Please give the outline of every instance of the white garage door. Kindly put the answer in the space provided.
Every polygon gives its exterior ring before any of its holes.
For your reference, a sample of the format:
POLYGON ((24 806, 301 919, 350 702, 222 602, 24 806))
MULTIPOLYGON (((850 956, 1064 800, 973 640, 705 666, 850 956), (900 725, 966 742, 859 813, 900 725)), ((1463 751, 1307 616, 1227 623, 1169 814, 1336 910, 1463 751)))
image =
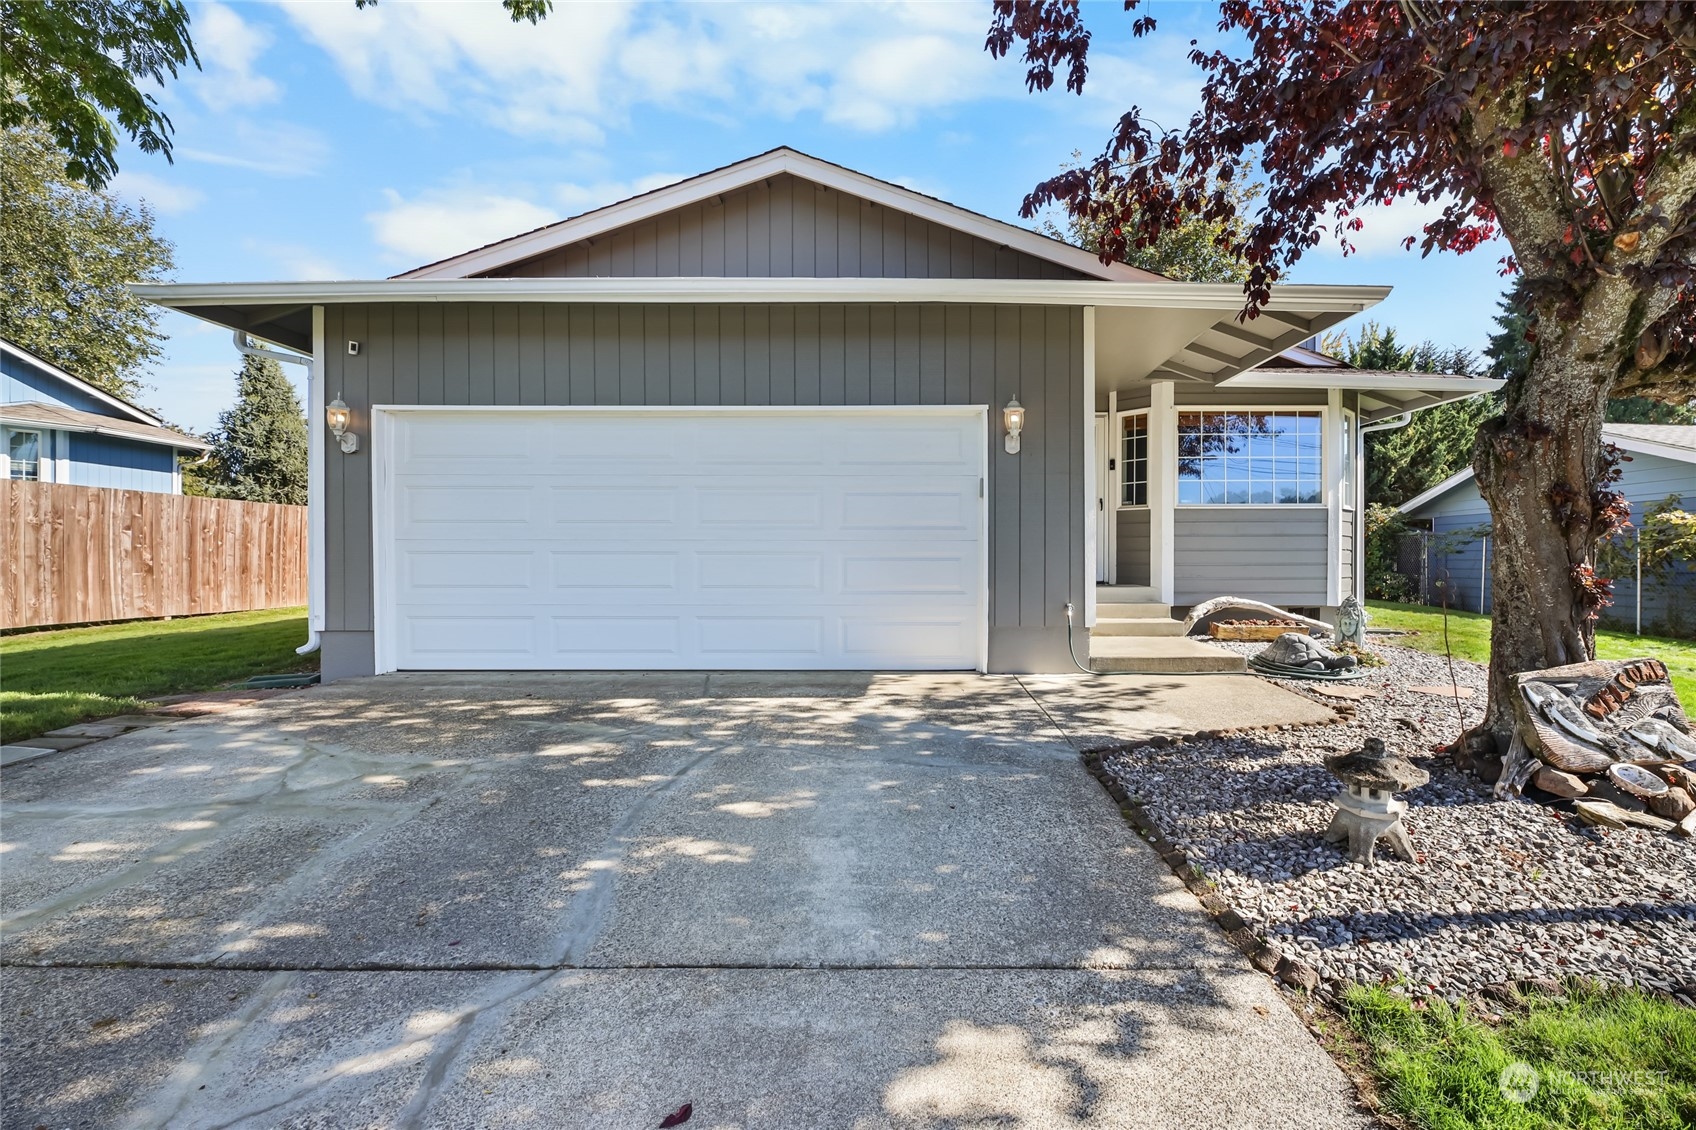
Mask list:
POLYGON ((379 670, 528 669, 972 669, 981 667, 985 620, 982 480, 987 442, 983 409, 865 410, 473 410, 383 412, 374 448, 382 457, 377 486, 377 643, 379 670))

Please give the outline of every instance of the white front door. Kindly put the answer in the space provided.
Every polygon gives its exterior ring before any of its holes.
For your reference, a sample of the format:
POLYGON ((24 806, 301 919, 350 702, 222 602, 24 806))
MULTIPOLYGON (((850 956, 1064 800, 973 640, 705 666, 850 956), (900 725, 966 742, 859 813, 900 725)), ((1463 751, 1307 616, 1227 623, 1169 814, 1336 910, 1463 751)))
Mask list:
POLYGON ((871 409, 476 409, 383 411, 373 445, 382 463, 373 497, 377 512, 377 641, 379 669, 982 669, 986 634, 983 479, 988 445, 983 408, 871 409))
POLYGON ((1110 528, 1116 505, 1113 468, 1116 464, 1107 414, 1095 415, 1095 440, 1094 449, 1097 466, 1095 480, 1097 494, 1095 514, 1096 583, 1109 583, 1111 579, 1111 563, 1112 541, 1110 528))

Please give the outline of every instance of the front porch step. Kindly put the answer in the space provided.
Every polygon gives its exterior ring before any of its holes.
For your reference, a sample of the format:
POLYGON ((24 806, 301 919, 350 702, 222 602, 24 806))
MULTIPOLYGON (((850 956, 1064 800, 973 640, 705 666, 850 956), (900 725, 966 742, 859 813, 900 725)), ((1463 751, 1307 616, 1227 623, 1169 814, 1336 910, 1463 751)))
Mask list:
POLYGON ((1151 602, 1106 602, 1098 601, 1096 611, 1098 622, 1103 619, 1146 619, 1153 618, 1170 619, 1172 615, 1171 605, 1151 602))
POLYGON ((1183 623, 1168 616, 1126 617, 1105 618, 1098 615, 1098 619, 1092 630, 1093 635, 1106 636, 1174 637, 1184 635, 1183 623))
POLYGON ((1186 638, 1126 636, 1100 636, 1091 634, 1089 668, 1101 673, 1169 674, 1240 673, 1247 670, 1245 658, 1226 650, 1186 638))

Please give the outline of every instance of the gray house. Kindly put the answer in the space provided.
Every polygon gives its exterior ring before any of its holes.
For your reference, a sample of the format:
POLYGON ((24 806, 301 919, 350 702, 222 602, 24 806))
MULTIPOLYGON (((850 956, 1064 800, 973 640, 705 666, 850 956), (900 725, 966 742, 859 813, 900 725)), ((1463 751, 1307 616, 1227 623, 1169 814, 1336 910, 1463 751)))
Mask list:
POLYGON ((6 340, 0 338, 0 478, 181 494, 178 453, 205 453, 209 444, 166 427, 162 420, 6 340))
POLYGON ((145 285, 145 297, 291 351, 313 374, 314 594, 311 612, 327 678, 413 669, 940 669, 1063 672, 1111 635, 1170 630, 1172 609, 1228 591, 1313 609, 1333 608, 1356 584, 1359 429, 1495 386, 1459 377, 1359 372, 1291 347, 1382 300, 1387 287, 1283 286, 1256 319, 1240 320, 1240 287, 1178 283, 788 149, 781 149, 382 281, 145 285))
MULTIPOLYGON (((1489 612, 1492 598, 1489 561, 1495 550, 1488 533, 1492 519, 1469 467, 1404 504, 1400 510, 1431 532, 1426 565, 1428 578, 1440 579, 1447 586, 1450 605, 1469 611, 1489 612)), ((1696 426, 1606 424, 1602 437, 1625 454, 1618 488, 1631 504, 1633 526, 1640 525, 1644 512, 1670 497, 1681 498, 1684 510, 1696 509, 1696 426)), ((1696 633, 1696 571, 1677 565, 1664 577, 1645 581, 1640 589, 1633 569, 1615 569, 1612 604, 1603 613, 1603 622, 1682 635, 1696 633)), ((1633 557, 1633 533, 1619 539, 1626 559, 1633 557)))

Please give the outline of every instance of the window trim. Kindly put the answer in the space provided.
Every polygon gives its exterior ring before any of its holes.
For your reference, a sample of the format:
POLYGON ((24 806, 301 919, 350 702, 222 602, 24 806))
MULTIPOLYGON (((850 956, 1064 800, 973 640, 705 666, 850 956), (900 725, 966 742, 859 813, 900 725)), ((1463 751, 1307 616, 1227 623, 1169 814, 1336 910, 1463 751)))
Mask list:
MULTIPOLYGON (((1178 418, 1186 412, 1215 413, 1311 413, 1319 416, 1321 423, 1321 463, 1320 467, 1321 501, 1310 503, 1191 503, 1174 502, 1174 509, 1187 510, 1228 511, 1261 510, 1284 512, 1295 510, 1330 510, 1331 504, 1323 487, 1329 480, 1329 472, 1336 454, 1326 450, 1325 433, 1330 423, 1330 407, 1326 404, 1250 404, 1188 405, 1180 403, 1173 407, 1174 428, 1178 418)), ((1171 471, 1175 487, 1181 485, 1177 469, 1177 446, 1174 441, 1171 471)))
MULTIPOLYGON (((1116 415, 1114 435, 1114 457, 1119 462, 1114 476, 1115 510, 1150 510, 1152 501, 1141 503, 1127 503, 1123 501, 1124 495, 1126 464, 1124 456, 1124 421, 1131 416, 1143 416, 1145 420, 1144 427, 1145 441, 1152 437, 1151 421, 1153 413, 1150 407, 1121 409, 1116 415)), ((1153 499, 1153 459, 1144 457, 1144 477, 1145 498, 1153 499)))
POLYGON ((1356 509, 1356 497, 1360 488, 1356 481, 1355 468, 1361 462, 1360 441, 1357 429, 1358 420, 1356 410, 1344 407, 1341 411, 1341 423, 1340 432, 1345 450, 1338 453, 1341 473, 1338 478, 1339 509, 1351 513, 1356 509))
POLYGON ((0 429, 0 475, 9 481, 54 482, 53 430, 41 427, 6 425, 0 429), (20 434, 35 435, 37 456, 35 461, 36 473, 33 479, 14 479, 12 474, 11 437, 20 434))

